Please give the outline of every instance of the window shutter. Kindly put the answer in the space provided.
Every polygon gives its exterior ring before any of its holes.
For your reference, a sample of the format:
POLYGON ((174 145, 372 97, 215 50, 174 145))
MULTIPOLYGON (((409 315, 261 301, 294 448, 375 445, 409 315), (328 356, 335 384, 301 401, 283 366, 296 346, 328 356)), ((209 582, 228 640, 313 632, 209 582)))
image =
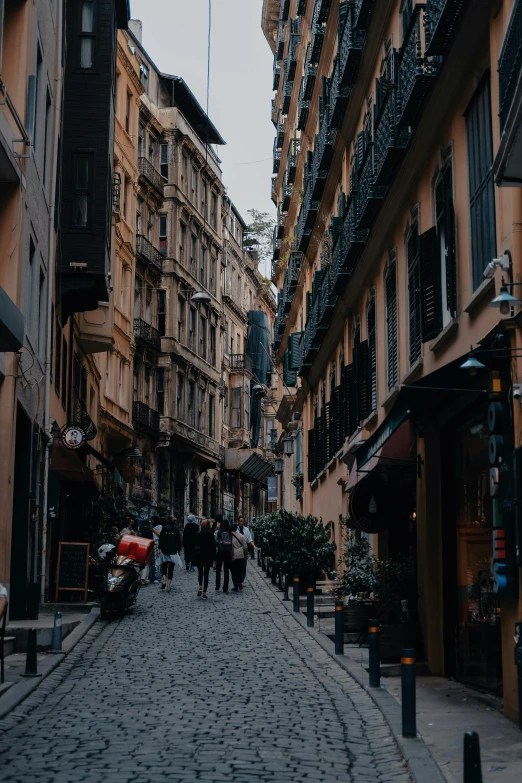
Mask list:
POLYGON ((389 266, 386 276, 385 286, 386 300, 386 326, 387 348, 387 381, 388 391, 390 391, 398 384, 398 345, 397 322, 397 293, 396 264, 395 262, 389 266))
POLYGON ((290 354, 288 349, 284 354, 283 361, 283 379, 285 384, 290 387, 293 386, 295 387, 297 382, 297 371, 290 368, 290 354))
POLYGON ((309 319, 312 311, 312 292, 307 292, 306 295, 306 321, 308 322, 309 319))
POLYGON ((369 346, 367 339, 354 347, 355 369, 355 375, 357 394, 357 404, 358 408, 357 413, 357 426, 368 417, 371 411, 371 387, 369 346))
POLYGON ((436 226, 419 236, 420 262, 420 289, 421 311, 421 333, 423 342, 433 339, 442 331, 442 303, 441 280, 440 239, 436 226))
POLYGON ((422 347, 421 326, 420 291, 419 266, 419 248, 417 226, 415 225, 412 229, 407 244, 408 272, 408 311, 409 333, 409 356, 410 366, 414 364, 421 354, 422 347))
POLYGON ((308 481, 312 482, 315 477, 315 429, 308 430, 308 481))
POLYGON ((294 370, 299 371, 303 362, 303 332, 293 332, 289 338, 289 370, 294 370))
POLYGON ((354 365, 350 364, 345 367, 344 377, 345 385, 344 395, 345 411, 345 431, 349 438, 356 430, 358 425, 358 410, 357 387, 355 380, 354 365))
POLYGON ((331 452, 333 448, 330 429, 331 427, 331 415, 330 402, 326 402, 323 408, 323 412, 322 416, 323 420, 323 431, 324 453, 324 460, 325 464, 329 462, 331 458, 331 452))
POLYGON ((373 298, 368 307, 367 314, 367 330, 369 350, 370 395, 370 412, 377 410, 377 357, 376 334, 376 311, 375 298, 373 298))
POLYGON ((341 232, 342 228, 342 222, 343 222, 341 217, 333 217, 332 222, 331 228, 332 240, 332 245, 336 245, 335 244, 341 232))
POLYGON ((315 302, 320 292, 323 278, 323 270, 316 270, 314 274, 312 288, 312 302, 315 302))
POLYGON ((338 21, 339 19, 338 28, 338 51, 341 52, 341 47, 344 28, 345 23, 348 15, 349 3, 347 2, 341 2, 339 6, 338 15, 338 21))
POLYGON ((445 261, 447 302, 448 308, 452 317, 455 317, 457 313, 457 277, 456 254, 455 217, 452 188, 452 178, 451 163, 447 164, 443 177, 444 189, 444 230, 446 249, 446 257, 445 261))
POLYGON ((231 390, 231 428, 241 428, 241 388, 235 388, 231 390))
POLYGON ((333 411, 331 411, 332 431, 331 439, 333 443, 333 454, 336 454, 342 446, 341 435, 341 385, 334 387, 331 404, 332 402, 333 411))

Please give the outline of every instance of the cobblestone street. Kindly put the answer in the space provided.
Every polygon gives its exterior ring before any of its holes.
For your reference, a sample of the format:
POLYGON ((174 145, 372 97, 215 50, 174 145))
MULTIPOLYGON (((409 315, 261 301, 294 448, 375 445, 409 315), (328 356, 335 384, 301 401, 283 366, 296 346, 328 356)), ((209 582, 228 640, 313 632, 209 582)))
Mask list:
POLYGON ((246 783, 250 781, 313 781, 319 783, 370 781, 405 783, 410 779, 384 719, 366 693, 332 660, 286 610, 265 583, 256 566, 251 562, 243 595, 215 593, 211 583, 208 602, 196 598, 196 574, 176 571, 173 593, 164 595, 156 584, 143 590, 137 607, 122 621, 107 626, 99 621, 63 664, 21 705, 0 723, 0 779, 5 783, 46 783, 150 781, 211 781, 215 783, 246 783))

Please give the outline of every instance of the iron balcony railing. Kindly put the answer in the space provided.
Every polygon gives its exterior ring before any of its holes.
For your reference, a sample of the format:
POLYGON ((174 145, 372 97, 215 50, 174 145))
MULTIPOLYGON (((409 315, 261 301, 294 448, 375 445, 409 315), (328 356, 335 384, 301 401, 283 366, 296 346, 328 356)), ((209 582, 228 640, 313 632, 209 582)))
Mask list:
POLYGON ((358 228, 360 218, 359 193, 355 191, 349 195, 348 205, 344 216, 342 228, 339 232, 333 251, 332 273, 333 271, 332 288, 333 293, 341 294, 365 246, 369 232, 358 228))
POLYGON ((307 4, 308 0, 298 0, 297 13, 298 16, 303 16, 306 12, 307 4))
POLYGON ((278 261, 280 256, 281 241, 278 237, 278 227, 276 224, 274 227, 272 243, 273 251, 273 261, 278 261))
POLYGON ((285 80, 282 97, 282 106, 281 110, 283 115, 288 115, 290 108, 291 100, 294 86, 294 82, 292 81, 285 80))
POLYGON ((136 253, 159 270, 159 271, 163 271, 163 257, 160 251, 154 247, 150 241, 142 234, 138 234, 136 238, 136 253))
POLYGON ((426 98, 439 69, 441 58, 425 56, 425 39, 423 32, 425 17, 423 6, 415 6, 407 32, 406 37, 399 54, 398 76, 399 90, 399 102, 400 106, 398 122, 400 127, 414 126, 422 109, 426 98))
POLYGON ((308 246, 312 230, 317 214, 319 207, 319 201, 312 202, 311 196, 310 183, 307 182, 303 199, 295 231, 295 235, 297 240, 297 250, 301 252, 305 252, 308 246))
POLYGON ((355 7, 351 4, 347 6, 345 13, 340 18, 339 43, 337 65, 337 76, 339 84, 343 86, 353 84, 359 64, 365 37, 365 30, 357 29, 354 17, 355 7))
POLYGON ((332 274, 332 269, 330 264, 324 270, 321 286, 319 293, 320 304, 319 309, 319 325, 328 327, 338 297, 333 293, 332 274))
POLYGON ((397 124, 398 102, 398 94, 397 87, 389 88, 383 99, 378 116, 376 117, 374 131, 373 167, 374 177, 374 184, 378 186, 389 186, 402 157, 410 136, 408 128, 399 129, 397 124))
POLYGON ((318 64, 322 50, 326 29, 326 22, 330 5, 330 0, 316 0, 312 19, 311 32, 312 36, 310 54, 310 62, 314 64, 318 64), (325 15, 324 11, 325 7, 327 10, 325 15))
POLYGON ((160 333, 157 329, 140 318, 134 318, 134 337, 143 341, 157 350, 160 350, 161 346, 161 337, 160 333))
POLYGON ((517 0, 511 18, 504 42, 498 65, 499 75, 500 129, 503 133, 515 94, 517 85, 522 73, 522 0, 517 0))
POLYGON ((273 91, 277 91, 279 87, 281 72, 280 65, 274 57, 273 76, 273 91))
POLYGON ((320 113, 320 122, 319 133, 315 136, 313 163, 311 174, 311 178, 312 200, 316 200, 321 198, 326 180, 333 156, 336 136, 337 133, 335 129, 330 128, 329 119, 329 107, 325 102, 326 98, 323 97, 323 109, 320 113))
POLYGON ((290 7, 290 0, 283 0, 282 4, 281 5, 281 20, 285 22, 287 21, 289 17, 290 7))
POLYGON ((439 55, 444 55, 448 48, 451 38, 461 19, 462 13, 468 4, 467 0, 426 0, 426 54, 430 56, 439 55))
POLYGON ((144 403, 134 400, 132 408, 132 416, 133 426, 140 426, 147 427, 152 430, 159 431, 160 417, 159 412, 151 408, 144 403))
POLYGON ((278 212, 277 217, 275 234, 277 239, 282 239, 284 236, 284 231, 286 218, 286 214, 281 208, 281 204, 278 207, 278 212))
POLYGON ((152 163, 146 157, 138 157, 138 169, 140 176, 144 177, 156 190, 163 198, 164 192, 164 185, 165 181, 159 172, 154 167, 152 163))
POLYGON ((359 218, 358 229, 367 229, 371 228, 386 194, 387 188, 383 186, 377 186, 375 182, 373 162, 374 161, 373 150, 373 144, 369 143, 359 174, 359 218))
POLYGON ((252 360, 250 356, 246 354, 229 354, 230 366, 230 370, 243 371, 252 371, 252 360))
POLYGON ((297 64, 297 53, 299 44, 301 40, 300 29, 300 19, 298 18, 291 21, 291 32, 288 53, 288 79, 290 82, 294 82, 297 64))
POLYGON ((286 125, 286 117, 279 115, 277 124, 276 141, 276 149, 282 149, 284 142, 285 133, 286 125))
POLYGON ((293 185, 288 183, 288 174, 286 171, 283 182, 282 193, 282 210, 284 213, 288 212, 290 205, 293 189, 293 185))
POLYGON ((294 183, 297 170, 297 161, 300 147, 299 140, 294 138, 290 141, 288 153, 288 161, 287 165, 288 179, 288 184, 292 184, 294 183))
POLYGON ((301 83, 298 101, 298 118, 297 129, 301 131, 305 130, 309 115, 311 100, 304 97, 305 93, 305 79, 303 76, 301 83))
POLYGON ((276 147, 276 140, 274 140, 273 163, 273 174, 277 174, 279 172, 282 153, 282 150, 276 147))

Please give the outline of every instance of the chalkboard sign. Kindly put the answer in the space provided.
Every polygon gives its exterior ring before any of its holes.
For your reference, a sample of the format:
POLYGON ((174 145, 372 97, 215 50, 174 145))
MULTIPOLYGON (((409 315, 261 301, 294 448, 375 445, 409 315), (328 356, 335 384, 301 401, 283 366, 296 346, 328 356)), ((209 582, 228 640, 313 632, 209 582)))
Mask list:
POLYGON ((88 569, 90 545, 86 543, 60 542, 59 545, 58 564, 57 568, 58 574, 56 586, 56 601, 60 591, 75 591, 84 593, 84 601, 87 602, 88 578, 88 569))

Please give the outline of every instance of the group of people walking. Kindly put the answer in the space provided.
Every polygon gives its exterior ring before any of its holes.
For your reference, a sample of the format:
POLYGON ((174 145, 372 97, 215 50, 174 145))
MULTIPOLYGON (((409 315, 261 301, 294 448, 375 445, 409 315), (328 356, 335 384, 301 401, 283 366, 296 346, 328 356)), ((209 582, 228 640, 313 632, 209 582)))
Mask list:
POLYGON ((232 580, 231 592, 240 592, 243 588, 246 578, 248 556, 254 558, 254 545, 252 535, 247 525, 244 516, 240 516, 237 523, 232 523, 221 515, 217 514, 214 521, 202 519, 200 525, 193 514, 188 514, 182 534, 176 523, 175 517, 170 516, 164 519, 153 517, 151 521, 145 520, 139 529, 133 520, 129 520, 124 528, 119 532, 120 537, 126 534, 137 535, 154 541, 154 552, 151 564, 143 569, 141 576, 142 584, 153 583, 161 583, 160 590, 170 590, 175 565, 182 567, 180 554, 183 549, 186 572, 198 570, 198 590, 197 595, 206 601, 211 569, 215 567, 215 590, 227 593, 232 580), (221 589, 222 575, 224 584, 221 589))

